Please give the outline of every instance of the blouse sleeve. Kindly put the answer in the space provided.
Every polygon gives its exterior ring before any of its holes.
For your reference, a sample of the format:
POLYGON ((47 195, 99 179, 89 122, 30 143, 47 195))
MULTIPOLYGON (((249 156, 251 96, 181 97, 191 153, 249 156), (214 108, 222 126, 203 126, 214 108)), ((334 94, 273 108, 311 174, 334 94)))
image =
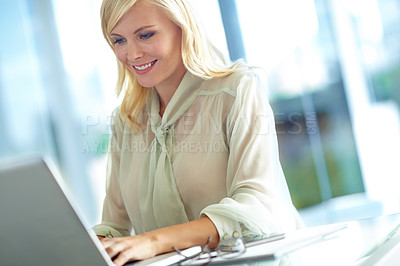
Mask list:
POLYGON ((258 75, 250 73, 241 78, 238 86, 237 95, 227 120, 227 139, 230 150, 226 180, 227 197, 223 199, 217 204, 211 205, 202 210, 201 215, 206 215, 213 221, 219 233, 221 239, 242 236, 246 239, 251 239, 269 234, 294 230, 296 226, 296 218, 298 214, 292 203, 283 172, 280 164, 277 139, 273 113, 267 99, 265 89, 258 75))
POLYGON ((102 222, 94 227, 95 234, 110 237, 130 236, 132 227, 121 196, 119 181, 120 155, 124 126, 124 124, 119 115, 119 109, 117 108, 113 113, 112 118, 113 116, 112 134, 108 153, 106 177, 106 196, 103 205, 102 222))

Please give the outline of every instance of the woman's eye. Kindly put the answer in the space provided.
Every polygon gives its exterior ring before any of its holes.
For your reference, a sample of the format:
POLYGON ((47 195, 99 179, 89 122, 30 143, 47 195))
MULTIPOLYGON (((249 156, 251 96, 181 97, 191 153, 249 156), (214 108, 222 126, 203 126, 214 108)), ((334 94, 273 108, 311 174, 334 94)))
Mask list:
POLYGON ((148 39, 154 35, 154 32, 148 32, 150 33, 146 33, 140 34, 140 39, 148 39))
POLYGON ((124 38, 117 38, 119 39, 115 39, 113 43, 114 44, 121 44, 126 41, 125 40, 124 38))

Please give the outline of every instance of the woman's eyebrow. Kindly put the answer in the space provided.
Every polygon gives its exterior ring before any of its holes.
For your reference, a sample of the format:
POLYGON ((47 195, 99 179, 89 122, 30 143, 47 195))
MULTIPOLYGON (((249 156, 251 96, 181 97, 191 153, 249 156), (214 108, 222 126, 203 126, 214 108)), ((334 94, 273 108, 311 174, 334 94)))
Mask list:
MULTIPOLYGON (((147 26, 143 26, 135 30, 133 34, 135 35, 139 32, 145 29, 150 28, 156 26, 154 25, 145 25, 147 26)), ((110 36, 121 37, 123 36, 117 33, 110 33, 110 36)))
POLYGON ((113 37, 123 37, 121 35, 114 33, 110 33, 110 36, 113 37))
POLYGON ((146 25, 148 26, 143 26, 137 29, 134 33, 135 34, 136 34, 141 31, 145 29, 150 28, 156 25, 146 25))

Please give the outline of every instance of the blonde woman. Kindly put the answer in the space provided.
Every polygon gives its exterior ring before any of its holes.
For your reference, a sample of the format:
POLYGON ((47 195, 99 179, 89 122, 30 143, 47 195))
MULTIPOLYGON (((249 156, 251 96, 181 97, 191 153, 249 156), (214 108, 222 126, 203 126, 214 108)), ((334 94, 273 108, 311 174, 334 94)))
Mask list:
POLYGON ((113 114, 114 122, 108 162, 106 196, 104 203, 102 222, 94 228, 115 265, 121 265, 130 260, 140 260, 170 251, 174 247, 181 249, 204 244, 211 236, 210 247, 215 247, 220 240, 233 237, 253 238, 296 229, 296 211, 292 204, 280 163, 273 115, 264 91, 263 83, 256 71, 240 61, 230 65, 225 65, 204 35, 188 0, 104 0, 101 9, 102 29, 106 39, 117 57, 119 75, 116 93, 124 95, 122 104, 113 114))

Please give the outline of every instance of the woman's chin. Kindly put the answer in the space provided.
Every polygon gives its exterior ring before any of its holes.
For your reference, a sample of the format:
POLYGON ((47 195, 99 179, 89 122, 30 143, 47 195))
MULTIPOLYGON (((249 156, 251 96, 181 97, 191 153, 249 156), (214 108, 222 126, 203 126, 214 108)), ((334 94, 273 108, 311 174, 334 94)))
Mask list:
POLYGON ((145 80, 138 78, 137 79, 138 82, 142 87, 147 88, 151 88, 155 86, 154 82, 153 81, 145 80))

